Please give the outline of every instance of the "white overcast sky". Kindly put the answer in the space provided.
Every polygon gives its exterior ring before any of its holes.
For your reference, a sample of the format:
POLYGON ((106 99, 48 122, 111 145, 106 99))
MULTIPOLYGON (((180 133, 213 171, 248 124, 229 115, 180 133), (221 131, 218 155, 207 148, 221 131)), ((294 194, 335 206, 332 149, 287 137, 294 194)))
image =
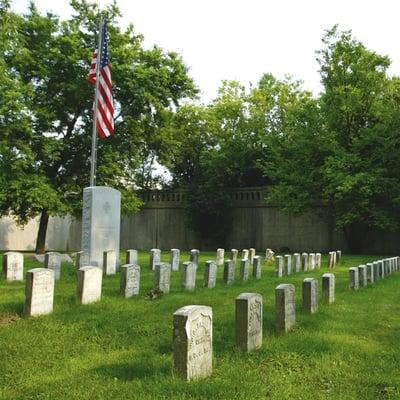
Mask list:
MULTIPOLYGON (((282 79, 286 73, 304 81, 304 87, 318 94, 321 88, 319 80, 318 65, 315 59, 315 51, 321 47, 321 39, 325 30, 338 23, 342 30, 351 29, 355 37, 364 43, 368 48, 390 57, 392 65, 389 71, 390 75, 400 75, 400 0, 245 0, 118 0, 123 16, 123 25, 133 23, 137 32, 144 34, 146 47, 156 44, 165 49, 179 52, 201 90, 202 101, 207 102, 215 97, 222 80, 235 79, 246 85, 250 82, 256 83, 264 72, 270 72, 282 79)), ((37 5, 41 11, 49 10, 66 19, 72 11, 67 0, 36 0, 37 5)), ((19 12, 26 12, 28 0, 13 0, 13 9, 19 12)), ((99 5, 103 6, 109 1, 101 0, 99 5)))

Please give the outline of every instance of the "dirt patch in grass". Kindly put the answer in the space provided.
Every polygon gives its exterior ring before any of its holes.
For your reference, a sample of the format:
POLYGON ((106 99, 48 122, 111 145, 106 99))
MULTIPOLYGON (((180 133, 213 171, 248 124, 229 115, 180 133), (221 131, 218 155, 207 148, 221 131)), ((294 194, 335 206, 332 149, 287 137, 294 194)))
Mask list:
POLYGON ((21 317, 16 314, 8 315, 0 314, 0 327, 9 325, 21 319, 21 317))

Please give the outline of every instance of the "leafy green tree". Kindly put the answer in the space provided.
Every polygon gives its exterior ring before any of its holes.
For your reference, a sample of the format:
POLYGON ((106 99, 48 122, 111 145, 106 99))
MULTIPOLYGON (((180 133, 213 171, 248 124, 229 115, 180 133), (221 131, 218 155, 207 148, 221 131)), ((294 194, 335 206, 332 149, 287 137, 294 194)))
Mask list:
MULTIPOLYGON (((2 214, 12 213, 21 224, 36 215, 41 215, 36 251, 43 252, 48 219, 50 215, 80 214, 82 190, 88 184, 90 171, 91 113, 93 98, 93 88, 87 82, 88 69, 93 50, 97 44, 97 34, 100 12, 97 5, 84 1, 73 0, 71 4, 76 12, 69 20, 61 21, 52 14, 41 15, 32 2, 28 15, 21 16, 13 14, 4 2, 2 9, 2 18, 14 20, 17 35, 7 41, 8 49, 4 58, 7 73, 14 75, 29 94, 20 104, 30 122, 26 129, 14 131, 12 135, 1 132, 1 142, 7 147, 17 140, 24 144, 17 152, 21 164, 17 172, 5 171, 1 179, 9 183, 0 189, 2 201, 0 210, 2 214)), ((122 204, 124 212, 135 212, 140 203, 132 187, 144 181, 142 172, 154 153, 157 144, 153 138, 158 128, 162 124, 167 111, 178 107, 181 99, 195 96, 196 89, 180 57, 175 52, 167 53, 157 47, 146 50, 142 46, 142 36, 135 34, 132 24, 123 32, 119 26, 119 11, 115 2, 100 13, 106 17, 110 43, 109 47, 116 109, 116 134, 104 141, 99 141, 98 154, 97 184, 113 186, 122 192, 123 198, 122 204)))
POLYGON ((352 37, 351 32, 339 32, 336 26, 323 37, 323 47, 318 56, 324 90, 319 99, 306 99, 296 105, 289 114, 289 124, 282 127, 282 133, 268 136, 269 159, 263 164, 265 173, 275 180, 268 199, 277 202, 286 211, 300 213, 315 210, 315 205, 324 205, 323 212, 332 218, 336 226, 343 229, 351 249, 355 251, 362 249, 366 232, 370 229, 398 230, 400 221, 400 169, 399 83, 397 78, 388 79, 386 71, 390 63, 388 58, 367 49, 363 44, 352 37))

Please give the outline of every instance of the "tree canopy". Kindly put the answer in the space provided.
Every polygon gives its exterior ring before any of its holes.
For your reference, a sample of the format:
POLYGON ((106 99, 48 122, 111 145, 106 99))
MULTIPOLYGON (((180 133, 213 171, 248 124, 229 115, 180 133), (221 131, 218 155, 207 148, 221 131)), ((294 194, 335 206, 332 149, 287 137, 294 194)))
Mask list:
MULTIPOLYGON (((166 110, 176 109, 184 98, 195 97, 197 90, 180 56, 173 52, 166 52, 158 47, 143 49, 142 36, 135 33, 132 24, 123 31, 119 26, 120 12, 114 3, 101 12, 96 4, 83 1, 73 0, 71 4, 75 12, 69 20, 61 21, 52 14, 41 15, 32 2, 26 15, 21 16, 10 11, 8 2, 2 0, 0 20, 3 51, 1 60, 2 72, 6 79, 1 83, 4 87, 2 100, 7 108, 3 121, 5 128, 1 130, 0 145, 2 149, 2 179, 5 183, 0 190, 2 214, 12 213, 22 224, 39 213, 46 228, 49 215, 79 214, 81 208, 82 190, 88 183, 90 170, 91 114, 93 99, 93 88, 87 82, 88 71, 92 53, 97 43, 98 22, 101 14, 105 16, 111 45, 109 49, 112 71, 114 98, 117 110, 115 121, 117 134, 98 144, 97 184, 113 186, 122 192, 123 200, 123 211, 130 212, 137 210, 140 202, 133 189, 135 184, 146 181, 141 178, 156 149, 155 132, 162 123, 166 110)), ((44 234, 37 246, 39 251, 44 249, 44 234)))

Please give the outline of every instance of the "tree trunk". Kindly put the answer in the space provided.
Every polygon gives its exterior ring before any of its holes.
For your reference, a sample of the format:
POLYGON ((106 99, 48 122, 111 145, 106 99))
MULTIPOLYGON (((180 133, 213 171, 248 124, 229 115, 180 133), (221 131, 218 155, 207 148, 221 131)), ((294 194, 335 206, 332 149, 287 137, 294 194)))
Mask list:
POLYGON ((36 250, 35 250, 37 254, 44 254, 45 252, 46 235, 49 218, 49 216, 47 212, 47 210, 43 210, 41 214, 38 233, 36 244, 36 250))

